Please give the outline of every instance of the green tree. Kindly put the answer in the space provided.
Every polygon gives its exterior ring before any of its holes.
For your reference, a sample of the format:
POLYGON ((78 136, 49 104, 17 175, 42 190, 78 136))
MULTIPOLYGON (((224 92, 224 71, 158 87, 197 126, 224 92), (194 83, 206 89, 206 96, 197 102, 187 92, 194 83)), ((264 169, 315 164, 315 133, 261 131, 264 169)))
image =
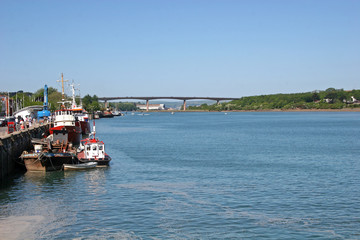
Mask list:
POLYGON ((99 110, 101 109, 100 104, 98 101, 98 98, 95 94, 92 98, 88 93, 86 96, 84 96, 82 100, 83 106, 86 110, 90 112, 94 112, 99 110))
POLYGON ((320 96, 319 95, 316 91, 312 93, 312 101, 315 101, 313 102, 318 101, 320 100, 320 96))

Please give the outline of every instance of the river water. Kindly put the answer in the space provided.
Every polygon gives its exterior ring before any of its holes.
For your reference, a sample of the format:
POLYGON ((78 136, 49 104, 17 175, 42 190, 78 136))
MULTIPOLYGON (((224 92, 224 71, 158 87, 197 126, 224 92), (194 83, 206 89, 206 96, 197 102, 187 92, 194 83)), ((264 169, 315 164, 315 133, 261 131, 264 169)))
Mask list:
POLYGON ((3 185, 0 191, 0 239, 302 239, 360 239, 360 113, 348 112, 332 112, 292 113, 275 112, 271 113, 170 113, 131 114, 111 119, 101 119, 96 121, 97 136, 106 143, 107 152, 113 159, 110 167, 75 172, 26 173, 18 175, 3 185))

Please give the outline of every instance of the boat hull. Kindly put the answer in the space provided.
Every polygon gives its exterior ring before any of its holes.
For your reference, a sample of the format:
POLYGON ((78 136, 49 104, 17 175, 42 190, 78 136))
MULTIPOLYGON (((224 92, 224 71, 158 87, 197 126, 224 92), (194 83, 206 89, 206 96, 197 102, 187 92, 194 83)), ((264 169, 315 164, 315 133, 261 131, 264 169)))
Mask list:
POLYGON ((96 162, 98 166, 108 166, 110 164, 111 158, 110 156, 106 154, 105 158, 86 158, 84 153, 83 151, 77 154, 77 159, 78 157, 79 162, 84 163, 92 162, 96 162))
POLYGON ((70 142, 74 144, 75 145, 79 145, 81 140, 81 127, 79 126, 65 126, 67 127, 61 126, 57 126, 59 127, 54 127, 50 129, 50 134, 53 134, 54 129, 55 130, 60 131, 64 128, 65 128, 68 134, 68 142, 70 142))
POLYGON ((66 153, 24 153, 20 156, 23 160, 26 167, 27 171, 53 171, 62 170, 63 166, 63 164, 70 164, 78 162, 75 155, 76 154, 66 153))
POLYGON ((101 118, 112 118, 115 116, 111 114, 104 114, 104 116, 103 114, 101 118))
POLYGON ((97 165, 97 163, 95 162, 88 162, 88 163, 72 164, 63 164, 63 169, 66 170, 78 170, 91 169, 96 167, 97 165))
POLYGON ((105 111, 101 114, 103 115, 99 117, 102 118, 112 118, 115 116, 111 113, 113 112, 107 111, 105 111))
POLYGON ((78 160, 82 163, 95 162, 97 163, 97 166, 109 166, 111 159, 106 159, 107 158, 103 159, 80 159, 78 160))
POLYGON ((87 121, 80 121, 81 131, 82 134, 89 134, 90 132, 90 123, 87 121))

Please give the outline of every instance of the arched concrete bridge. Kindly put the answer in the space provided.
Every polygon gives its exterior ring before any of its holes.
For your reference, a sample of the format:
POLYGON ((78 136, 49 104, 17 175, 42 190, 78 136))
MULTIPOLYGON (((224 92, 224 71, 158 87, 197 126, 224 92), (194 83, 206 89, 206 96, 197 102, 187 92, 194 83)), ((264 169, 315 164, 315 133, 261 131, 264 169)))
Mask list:
POLYGON ((183 106, 184 112, 186 109, 186 101, 189 100, 213 100, 217 102, 218 105, 220 102, 221 101, 227 101, 236 100, 240 98, 236 98, 216 97, 172 97, 174 96, 168 97, 131 97, 125 96, 127 97, 99 97, 98 100, 105 101, 105 105, 107 105, 107 101, 114 100, 129 99, 142 100, 146 100, 147 112, 149 109, 149 100, 166 99, 170 99, 183 100, 183 106))

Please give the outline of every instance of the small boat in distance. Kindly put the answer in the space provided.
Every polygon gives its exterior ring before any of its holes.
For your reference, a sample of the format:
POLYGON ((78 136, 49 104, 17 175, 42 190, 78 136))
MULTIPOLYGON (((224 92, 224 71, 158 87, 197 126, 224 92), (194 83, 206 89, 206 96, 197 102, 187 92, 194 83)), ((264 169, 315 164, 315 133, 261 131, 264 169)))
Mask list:
POLYGON ((123 116, 123 112, 122 114, 121 111, 116 110, 111 113, 115 116, 123 116))
POLYGON ((113 118, 114 116, 110 109, 107 109, 103 111, 102 116, 100 114, 100 118, 113 118))
POLYGON ((81 140, 80 146, 77 155, 78 160, 82 163, 95 162, 96 162, 98 166, 106 166, 110 164, 111 158, 105 151, 105 145, 103 141, 101 141, 95 137, 96 132, 95 129, 95 121, 93 121, 94 125, 93 127, 93 131, 88 138, 81 140))

